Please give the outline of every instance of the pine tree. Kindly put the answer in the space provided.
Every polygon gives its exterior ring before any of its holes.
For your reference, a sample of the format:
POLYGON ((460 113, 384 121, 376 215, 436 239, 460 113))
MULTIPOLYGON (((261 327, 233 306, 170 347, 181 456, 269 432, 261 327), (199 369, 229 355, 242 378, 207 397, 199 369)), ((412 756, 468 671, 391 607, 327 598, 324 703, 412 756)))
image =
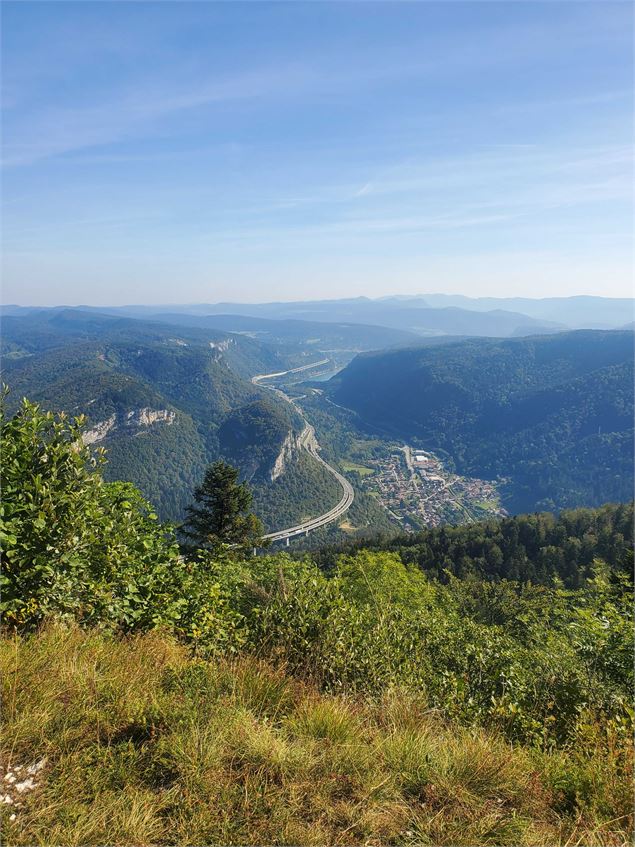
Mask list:
POLYGON ((216 550, 222 547, 228 547, 241 554, 263 544, 263 524, 256 515, 248 511, 252 502, 252 495, 247 484, 238 482, 239 473, 237 469, 222 461, 218 461, 208 467, 202 485, 195 490, 194 497, 195 503, 189 506, 186 513, 187 517, 181 529, 181 533, 188 541, 186 546, 190 548, 216 550))

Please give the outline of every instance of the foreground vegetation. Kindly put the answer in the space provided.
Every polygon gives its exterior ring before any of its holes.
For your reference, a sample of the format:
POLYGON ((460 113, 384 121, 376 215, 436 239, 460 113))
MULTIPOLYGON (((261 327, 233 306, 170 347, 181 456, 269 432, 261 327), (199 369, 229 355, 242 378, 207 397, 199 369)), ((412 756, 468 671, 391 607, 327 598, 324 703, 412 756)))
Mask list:
POLYGON ((633 573, 633 537, 634 511, 632 503, 606 504, 600 508, 568 510, 557 515, 550 513, 520 515, 505 519, 481 521, 475 524, 455 526, 446 525, 407 535, 377 535, 373 538, 326 546, 313 552, 313 559, 325 570, 332 569, 341 553, 351 554, 362 549, 397 553, 403 564, 413 565, 435 579, 446 582, 453 577, 479 579, 489 582, 505 580, 517 583, 550 586, 561 583, 568 588, 582 588, 592 576, 598 559, 606 563, 612 574, 626 577, 633 573))
MULTIPOLYGON (((478 566, 457 570, 429 568, 421 551, 364 549, 326 557, 321 568, 311 557, 246 556, 240 544, 214 543, 180 551, 173 529, 162 525, 132 485, 106 484, 80 441, 81 423, 48 414, 25 402, 20 415, 3 423, 2 616, 5 632, 1 652, 5 721, 2 751, 8 770, 42 765, 34 785, 10 799, 23 803, 5 821, 5 842, 12 844, 292 843, 297 844, 621 844, 631 831, 633 648, 626 526, 629 511, 617 506, 562 517, 560 525, 574 532, 570 538, 549 521, 518 519, 516 529, 527 557, 542 556, 534 543, 541 535, 550 559, 540 581, 505 578, 505 567, 489 567, 481 548, 492 551, 496 530, 485 529, 480 543, 452 534, 445 555, 463 545, 478 566), (575 544, 575 527, 583 534, 583 550, 575 544)), ((502 525, 505 539, 513 539, 514 522, 502 525)), ((498 547, 504 559, 512 547, 498 547)))
POLYGON ((36 786, 11 820, 4 818, 5 844, 347 844, 600 844, 622 844, 628 836, 631 796, 626 745, 619 735, 589 723, 566 750, 513 747, 497 732, 451 726, 421 695, 391 687, 375 699, 329 696, 267 664, 250 657, 209 662, 196 658, 171 638, 155 633, 123 638, 55 625, 24 641, 5 639, 0 656, 4 684, 5 722, 2 753, 8 768, 47 757, 36 786))

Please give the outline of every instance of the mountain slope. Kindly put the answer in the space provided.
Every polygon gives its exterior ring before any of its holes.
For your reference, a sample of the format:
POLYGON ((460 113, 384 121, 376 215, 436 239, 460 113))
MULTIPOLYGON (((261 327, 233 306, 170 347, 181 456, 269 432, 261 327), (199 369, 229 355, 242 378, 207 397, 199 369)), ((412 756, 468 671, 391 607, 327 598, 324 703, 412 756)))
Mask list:
POLYGON ((154 344, 171 347, 193 347, 223 351, 233 370, 244 376, 263 371, 280 369, 288 363, 277 350, 250 337, 234 335, 212 327, 191 327, 163 322, 137 319, 74 309, 48 309, 30 312, 21 316, 10 315, 0 318, 1 334, 0 349, 7 360, 83 341, 154 344))
POLYGON ((590 505, 631 498, 633 483, 633 333, 583 331, 525 339, 497 341, 472 340, 449 345, 360 355, 329 384, 333 400, 357 412, 364 421, 403 437, 416 438, 424 446, 449 454, 459 472, 477 476, 507 478, 506 507, 513 511, 590 505))
POLYGON ((212 314, 203 316, 177 313, 154 316, 175 325, 214 329, 254 337, 267 343, 275 344, 277 348, 301 344, 309 345, 318 350, 343 351, 362 351, 415 343, 418 336, 414 332, 375 325, 369 325, 352 322, 337 322, 333 323, 301 319, 273 319, 240 314, 212 314))
POLYGON ((500 309, 523 313, 538 320, 562 322, 572 329, 581 328, 620 328, 625 322, 625 316, 634 314, 635 302, 632 298, 617 298, 582 295, 567 297, 529 298, 520 297, 502 298, 489 297, 473 298, 461 295, 427 294, 422 298, 418 298, 427 305, 439 308, 454 306, 469 310, 486 311, 500 309))
POLYGON ((235 463, 256 488, 257 502, 269 529, 280 529, 311 509, 330 508, 333 498, 318 463, 308 457, 299 465, 297 436, 304 423, 288 411, 288 405, 247 379, 254 373, 285 369, 287 362, 275 351, 257 341, 208 329, 193 329, 70 311, 3 318, 4 378, 12 390, 7 400, 8 412, 16 411, 23 395, 47 408, 87 417, 87 443, 107 450, 106 478, 131 480, 154 503, 163 519, 179 520, 209 462, 222 457, 235 463))

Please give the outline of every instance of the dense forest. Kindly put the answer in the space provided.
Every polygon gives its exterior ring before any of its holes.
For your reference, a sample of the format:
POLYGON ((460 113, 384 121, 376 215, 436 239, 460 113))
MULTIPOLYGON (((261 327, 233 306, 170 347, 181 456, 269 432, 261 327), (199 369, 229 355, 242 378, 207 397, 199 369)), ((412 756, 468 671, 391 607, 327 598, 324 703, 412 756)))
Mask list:
POLYGON ((172 346, 189 347, 204 347, 223 351, 232 369, 242 376, 247 376, 256 371, 279 370, 287 361, 273 348, 247 336, 237 336, 214 328, 200 329, 193 327, 175 326, 166 321, 140 320, 78 309, 57 308, 36 310, 21 316, 3 314, 0 320, 2 331, 0 350, 6 360, 14 360, 51 350, 84 342, 108 342, 118 344, 165 345, 168 341, 172 346))
POLYGON ((286 527, 294 526, 331 508, 338 503, 342 495, 342 489, 337 481, 327 470, 305 451, 296 451, 287 462, 285 473, 271 482, 253 486, 255 513, 262 519, 268 531, 282 530, 286 527))
POLYGON ((324 547, 313 554, 317 563, 325 570, 332 568, 343 553, 351 554, 360 549, 395 552, 405 565, 414 565, 433 578, 446 583, 454 577, 464 579, 473 577, 489 582, 510 581, 548 586, 561 582, 566 588, 579 588, 591 577, 598 557, 609 564, 615 573, 630 574, 633 566, 633 502, 625 504, 608 504, 597 509, 579 509, 561 512, 558 516, 548 513, 530 514, 460 526, 444 526, 409 535, 370 538, 338 546, 324 547))
POLYGON ((225 417, 218 433, 219 444, 222 454, 235 465, 239 466, 247 480, 264 482, 270 479, 272 470, 281 448, 288 436, 301 432, 304 425, 301 418, 289 404, 275 403, 268 397, 253 402, 232 412, 225 417))
POLYGON ((330 382, 330 394, 337 403, 356 411, 363 422, 386 434, 416 440, 422 447, 435 450, 450 458, 459 473, 503 481, 504 506, 511 512, 577 507, 631 499, 633 488, 633 332, 581 331, 534 338, 498 341, 474 339, 441 346, 360 355, 330 382))

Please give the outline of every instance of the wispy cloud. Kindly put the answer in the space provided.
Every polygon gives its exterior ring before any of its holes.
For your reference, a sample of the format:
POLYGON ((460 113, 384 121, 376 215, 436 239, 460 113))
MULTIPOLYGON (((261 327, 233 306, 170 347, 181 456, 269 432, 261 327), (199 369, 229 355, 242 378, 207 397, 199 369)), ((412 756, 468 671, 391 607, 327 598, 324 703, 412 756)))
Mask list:
POLYGON ((260 263, 300 281, 329 264, 329 281, 341 263, 351 284, 362 287, 368 273, 396 280, 397 269, 434 269, 433 256, 462 264, 463 281, 469 279, 475 252, 490 259, 552 252, 566 258, 572 249, 596 268, 625 252, 632 174, 627 63, 632 56, 630 11, 613 4, 483 4, 376 4, 370 13, 357 4, 165 4, 9 4, 4 23, 4 155, 5 248, 14 282, 96 278, 121 277, 123 288, 142 279, 154 293, 157 278, 199 278, 259 278, 260 263))
POLYGON ((477 153, 401 162, 379 172, 366 174, 370 178, 360 184, 351 182, 319 184, 307 173, 298 176, 298 187, 306 190, 294 196, 253 185, 241 203, 235 196, 228 203, 203 184, 197 194, 190 189, 184 198, 175 189, 153 192, 153 198, 131 203, 126 212, 51 220, 34 227, 10 226, 12 242, 24 244, 60 239, 72 241, 79 232, 92 231, 107 240, 126 230, 134 240, 136 231, 161 231, 163 239, 174 240, 187 227, 189 243, 264 246, 281 250, 319 242, 324 246, 347 241, 409 239, 418 234, 457 233, 478 230, 500 238, 501 228, 512 225, 540 231, 545 226, 545 216, 559 210, 586 211, 630 200, 630 150, 619 145, 560 149, 521 145, 508 146, 503 152, 498 145, 477 153))
POLYGON ((4 159, 5 167, 31 164, 43 159, 134 138, 162 120, 188 110, 230 102, 247 101, 297 91, 303 84, 303 73, 299 67, 277 68, 248 72, 237 76, 214 79, 185 86, 162 86, 150 85, 126 90, 97 105, 80 107, 51 107, 14 120, 5 130, 4 159))
MULTIPOLYGON (((415 30, 404 38, 397 51, 394 45, 357 46, 353 61, 348 49, 289 51, 273 63, 254 63, 241 72, 210 74, 210 63, 204 55, 179 56, 181 78, 156 60, 163 49, 170 55, 166 33, 151 27, 149 39, 138 25, 131 33, 121 32, 114 25, 82 31, 68 22, 57 28, 50 48, 43 44, 43 53, 20 63, 20 74, 8 67, 4 105, 11 113, 5 121, 4 164, 9 167, 32 164, 50 158, 106 146, 160 132, 161 124, 189 110, 204 109, 220 104, 280 100, 302 97, 328 98, 334 102, 348 98, 354 91, 373 90, 383 86, 407 86, 416 82, 425 88, 466 78, 475 79, 481 72, 512 67, 560 52, 564 25, 569 48, 574 45, 581 50, 595 35, 582 16, 561 21, 546 30, 542 23, 504 23, 475 32, 464 31, 431 40, 415 30), (35 91, 39 82, 54 75, 60 78, 59 91, 64 92, 63 78, 88 72, 92 44, 112 63, 145 50, 154 62, 154 77, 147 79, 135 74, 127 86, 116 87, 82 104, 63 105, 63 96, 47 108, 23 93, 35 91), (183 78, 182 69, 188 70, 189 78, 183 78)), ((568 98, 569 105, 590 105, 622 98, 626 93, 618 91, 568 98)), ((566 101, 558 98, 505 106, 506 112, 560 106, 566 101)))

